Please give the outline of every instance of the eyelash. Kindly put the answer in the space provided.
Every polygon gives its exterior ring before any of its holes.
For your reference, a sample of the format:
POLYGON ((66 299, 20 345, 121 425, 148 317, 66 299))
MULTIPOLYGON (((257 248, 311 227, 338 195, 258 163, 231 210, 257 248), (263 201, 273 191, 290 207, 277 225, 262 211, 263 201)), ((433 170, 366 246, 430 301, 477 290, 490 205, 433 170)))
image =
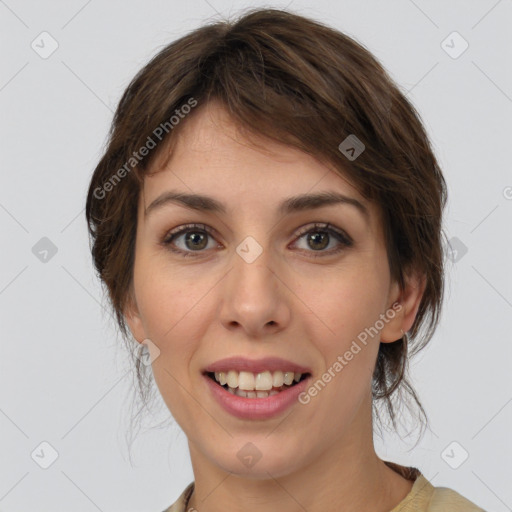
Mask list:
MULTIPOLYGON (((345 233, 341 230, 335 229, 328 223, 315 223, 312 225, 300 230, 296 236, 297 240, 310 233, 321 232, 325 232, 337 239, 340 243, 340 247, 336 249, 327 251, 322 250, 318 251, 309 250, 305 252, 312 253, 312 257, 321 257, 328 256, 339 253, 346 248, 352 247, 353 243, 352 239, 345 233)), ((204 231, 213 237, 213 230, 204 224, 188 224, 167 233, 161 243, 165 247, 172 252, 180 255, 184 257, 198 257, 205 250, 195 251, 185 251, 171 246, 172 242, 181 235, 190 232, 204 231)))

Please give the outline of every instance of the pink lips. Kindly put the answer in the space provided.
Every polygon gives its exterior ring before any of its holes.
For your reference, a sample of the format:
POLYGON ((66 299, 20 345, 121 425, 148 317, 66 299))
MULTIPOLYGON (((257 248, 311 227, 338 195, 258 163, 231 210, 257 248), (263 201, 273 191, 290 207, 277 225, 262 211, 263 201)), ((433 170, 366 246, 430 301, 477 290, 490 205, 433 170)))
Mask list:
POLYGON ((286 371, 305 374, 312 371, 308 368, 278 357, 269 357, 257 360, 253 360, 240 356, 235 356, 216 361, 208 366, 202 371, 207 372, 226 372, 230 370, 245 371, 256 373, 267 371, 286 371))
POLYGON ((294 404, 297 406, 299 401, 299 396, 310 384, 311 376, 308 377, 289 388, 266 398, 247 398, 232 394, 207 375, 205 374, 203 377, 210 393, 218 404, 227 412, 240 419, 261 420, 269 419, 283 412, 294 404))
POLYGON ((283 412, 297 402, 299 396, 309 385, 311 378, 311 369, 293 362, 277 357, 270 357, 254 360, 239 356, 235 356, 216 361, 203 369, 203 377, 210 393, 218 404, 227 412, 234 416, 242 419, 263 420, 271 418, 283 412), (247 398, 232 394, 206 374, 208 373, 221 372, 228 372, 229 370, 244 371, 259 373, 265 371, 278 371, 310 374, 305 379, 274 395, 264 398, 247 398))

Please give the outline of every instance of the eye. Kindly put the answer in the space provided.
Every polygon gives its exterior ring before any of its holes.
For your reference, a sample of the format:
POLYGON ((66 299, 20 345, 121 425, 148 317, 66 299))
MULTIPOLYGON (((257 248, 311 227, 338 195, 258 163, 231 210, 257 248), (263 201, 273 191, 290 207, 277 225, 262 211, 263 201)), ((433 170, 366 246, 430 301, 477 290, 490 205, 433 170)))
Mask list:
POLYGON ((189 256, 196 256, 195 252, 203 252, 202 250, 206 248, 208 244, 208 237, 213 235, 213 231, 207 226, 203 224, 189 224, 176 229, 168 233, 162 242, 163 245, 173 252, 177 253, 186 257, 189 256), (175 241, 183 237, 184 248, 174 247, 175 241))
POLYGON ((313 257, 317 257, 326 256, 338 253, 347 247, 351 247, 353 243, 352 239, 342 231, 334 228, 329 223, 316 223, 312 226, 307 226, 298 233, 298 240, 305 239, 306 247, 306 252, 319 253, 321 254, 312 254, 313 257), (326 251, 324 249, 329 246, 331 242, 337 242, 335 247, 326 251), (312 248, 312 251, 307 248, 312 248))
MULTIPOLYGON (((175 229, 167 233, 161 244, 172 252, 177 253, 185 257, 195 257, 205 250, 220 246, 215 243, 208 247, 209 237, 213 237, 213 230, 204 224, 189 224, 175 229), (181 246, 177 243, 182 237, 181 246)), ((319 254, 311 254, 313 257, 328 256, 339 252, 345 248, 353 246, 353 241, 347 234, 342 231, 332 227, 327 223, 315 223, 313 226, 309 225, 302 229, 296 234, 297 240, 305 239, 307 245, 314 250, 302 249, 309 253, 321 253, 319 254), (332 243, 330 242, 337 242, 334 247, 327 251, 323 250, 332 243)))

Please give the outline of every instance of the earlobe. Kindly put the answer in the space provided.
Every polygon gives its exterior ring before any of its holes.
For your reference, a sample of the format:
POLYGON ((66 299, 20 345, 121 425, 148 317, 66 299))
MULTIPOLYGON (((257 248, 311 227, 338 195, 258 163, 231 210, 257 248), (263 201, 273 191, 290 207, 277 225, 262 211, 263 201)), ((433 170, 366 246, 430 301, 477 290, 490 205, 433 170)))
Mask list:
POLYGON ((142 322, 137 304, 135 299, 132 294, 131 294, 124 309, 123 314, 126 322, 133 336, 136 341, 141 342, 147 338, 142 322))
POLYGON ((396 291, 395 296, 391 295, 391 305, 388 309, 385 314, 388 320, 381 332, 381 343, 391 343, 398 340, 403 337, 404 333, 410 330, 415 320, 426 286, 426 275, 415 273, 406 278, 405 289, 400 290, 397 283, 393 283, 396 291))

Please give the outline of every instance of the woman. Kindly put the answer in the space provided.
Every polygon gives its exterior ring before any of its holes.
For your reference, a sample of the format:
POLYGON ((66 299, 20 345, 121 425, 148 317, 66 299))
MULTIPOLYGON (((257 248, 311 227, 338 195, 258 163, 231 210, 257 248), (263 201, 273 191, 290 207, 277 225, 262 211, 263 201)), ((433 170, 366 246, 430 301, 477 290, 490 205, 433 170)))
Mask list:
MULTIPOLYGON (((425 412, 406 378, 408 356, 427 344, 437 325, 444 293, 442 213, 446 202, 446 185, 417 113, 372 55, 353 39, 314 21, 281 10, 254 10, 235 22, 206 25, 164 48, 140 71, 124 93, 114 117, 109 144, 91 179, 86 209, 95 266, 108 292, 121 331, 149 349, 152 374, 166 405, 187 436, 195 479, 167 511, 274 510, 475 511, 483 510, 452 490, 434 487, 418 470, 380 459, 374 449, 373 432, 379 404, 383 404, 395 426, 397 398, 409 398, 417 405, 420 425, 425 412)), ((138 357, 134 361, 141 387, 147 367, 138 357)))

